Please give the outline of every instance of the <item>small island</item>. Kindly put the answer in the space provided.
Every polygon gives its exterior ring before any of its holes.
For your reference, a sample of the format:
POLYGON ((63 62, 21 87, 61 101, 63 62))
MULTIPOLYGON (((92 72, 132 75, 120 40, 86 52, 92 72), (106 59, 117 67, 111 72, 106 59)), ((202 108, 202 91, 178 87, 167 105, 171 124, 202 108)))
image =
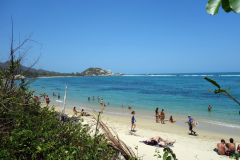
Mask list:
POLYGON ((76 76, 121 76, 125 74, 122 73, 112 73, 112 72, 111 70, 107 70, 107 71, 100 68, 91 68, 93 67, 89 68, 84 71, 80 73, 78 73, 77 71, 76 76))

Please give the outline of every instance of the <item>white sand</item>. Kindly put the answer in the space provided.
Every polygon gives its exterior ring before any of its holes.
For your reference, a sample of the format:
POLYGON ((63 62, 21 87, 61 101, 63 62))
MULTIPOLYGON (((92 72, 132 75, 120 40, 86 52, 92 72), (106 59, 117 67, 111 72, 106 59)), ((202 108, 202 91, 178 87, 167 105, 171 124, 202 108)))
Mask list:
MULTIPOLYGON (((219 142, 224 138, 227 143, 230 137, 235 140, 236 144, 240 144, 240 133, 237 135, 226 134, 214 132, 203 130, 197 129, 199 128, 194 128, 198 135, 196 136, 189 135, 188 127, 187 123, 185 127, 174 124, 167 122, 164 124, 156 123, 155 120, 149 119, 137 118, 137 114, 135 117, 137 121, 136 124, 136 132, 129 131, 131 126, 130 125, 130 117, 118 116, 106 114, 102 114, 102 120, 108 127, 112 127, 117 131, 118 135, 122 141, 124 141, 127 145, 131 147, 133 151, 137 154, 137 150, 135 150, 135 147, 138 146, 138 156, 146 160, 157 159, 153 156, 155 153, 155 149, 159 149, 161 156, 163 156, 163 148, 152 147, 139 142, 157 136, 157 135, 165 139, 172 140, 170 141, 176 140, 174 147, 170 147, 176 155, 179 160, 210 160, 227 159, 227 156, 221 156, 216 153, 213 150, 219 142)), ((66 108, 65 113, 72 115, 73 113, 72 109, 66 108)), ((93 119, 90 117, 84 117, 86 123, 93 119)), ((61 111, 61 107, 56 107, 56 111, 61 111)))

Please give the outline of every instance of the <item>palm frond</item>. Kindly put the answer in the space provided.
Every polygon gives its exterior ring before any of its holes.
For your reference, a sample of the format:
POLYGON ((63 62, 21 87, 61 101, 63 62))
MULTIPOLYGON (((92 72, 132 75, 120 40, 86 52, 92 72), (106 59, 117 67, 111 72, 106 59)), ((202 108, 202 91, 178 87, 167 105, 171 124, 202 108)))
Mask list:
POLYGON ((207 78, 208 77, 204 77, 204 79, 216 86, 216 87, 220 89, 221 87, 220 86, 215 80, 207 78))

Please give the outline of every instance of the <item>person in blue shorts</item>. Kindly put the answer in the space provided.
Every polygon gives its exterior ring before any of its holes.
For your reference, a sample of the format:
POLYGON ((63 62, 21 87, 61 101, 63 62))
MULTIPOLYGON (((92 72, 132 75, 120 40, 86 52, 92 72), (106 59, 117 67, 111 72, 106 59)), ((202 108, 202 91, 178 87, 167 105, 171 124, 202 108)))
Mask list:
POLYGON ((193 128, 192 125, 193 119, 192 119, 190 114, 188 115, 189 121, 185 122, 186 123, 190 124, 189 125, 189 129, 191 132, 192 135, 194 133, 195 134, 197 133, 193 131, 192 128, 193 128))

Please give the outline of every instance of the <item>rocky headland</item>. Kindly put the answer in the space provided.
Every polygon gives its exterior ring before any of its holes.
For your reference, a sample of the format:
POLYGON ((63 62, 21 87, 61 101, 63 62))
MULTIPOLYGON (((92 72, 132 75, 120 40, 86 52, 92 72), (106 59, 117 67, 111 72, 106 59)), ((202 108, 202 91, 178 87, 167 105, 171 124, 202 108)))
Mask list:
POLYGON ((93 67, 89 68, 84 71, 80 73, 76 73, 76 76, 120 76, 125 74, 122 73, 112 73, 112 72, 111 70, 107 70, 107 71, 103 69, 99 68, 91 68, 93 67))

